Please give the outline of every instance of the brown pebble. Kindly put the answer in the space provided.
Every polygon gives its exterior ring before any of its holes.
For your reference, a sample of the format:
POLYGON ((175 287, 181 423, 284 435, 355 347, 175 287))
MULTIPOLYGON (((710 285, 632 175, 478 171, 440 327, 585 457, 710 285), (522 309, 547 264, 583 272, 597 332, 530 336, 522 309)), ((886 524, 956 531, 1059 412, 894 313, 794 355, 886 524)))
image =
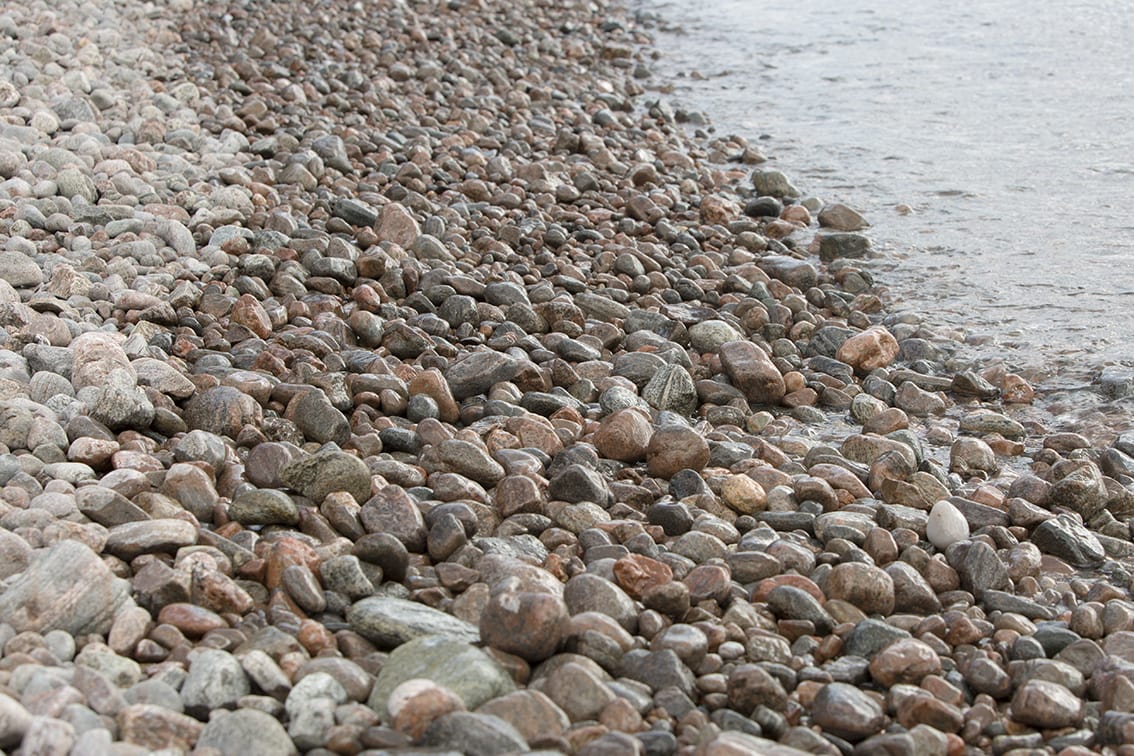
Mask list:
POLYGON ((189 637, 198 638, 212 630, 229 627, 227 623, 217 614, 201 607, 186 603, 175 603, 163 607, 158 616, 157 621, 162 624, 170 625, 189 637))
POLYGON ((683 469, 702 470, 709 461, 709 447, 707 441, 693 429, 676 426, 670 426, 656 430, 649 443, 647 454, 647 467, 651 475, 668 480, 683 469))
POLYGON ((435 719, 451 712, 465 710, 464 703, 456 693, 442 685, 426 679, 411 679, 400 684, 391 691, 387 700, 387 707, 392 725, 396 730, 405 734, 413 741, 419 740, 435 719))

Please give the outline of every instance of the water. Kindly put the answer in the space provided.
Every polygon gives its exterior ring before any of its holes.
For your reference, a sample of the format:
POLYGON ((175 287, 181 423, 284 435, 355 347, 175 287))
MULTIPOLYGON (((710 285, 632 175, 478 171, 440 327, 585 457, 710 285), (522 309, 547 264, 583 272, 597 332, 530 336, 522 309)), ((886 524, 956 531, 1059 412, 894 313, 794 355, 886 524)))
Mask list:
POLYGON ((643 8, 659 18, 657 74, 676 85, 670 100, 707 113, 718 132, 739 134, 753 140, 807 194, 845 203, 863 212, 873 224, 869 232, 882 256, 874 270, 898 300, 895 308, 925 313, 932 324, 968 334, 975 358, 999 360, 1054 389, 1089 385, 1104 365, 1134 365, 1134 40, 1134 3, 1120 0, 1037 3, 1032 0, 985 0, 979 3, 943 3, 939 1, 821 0, 642 0, 643 8))

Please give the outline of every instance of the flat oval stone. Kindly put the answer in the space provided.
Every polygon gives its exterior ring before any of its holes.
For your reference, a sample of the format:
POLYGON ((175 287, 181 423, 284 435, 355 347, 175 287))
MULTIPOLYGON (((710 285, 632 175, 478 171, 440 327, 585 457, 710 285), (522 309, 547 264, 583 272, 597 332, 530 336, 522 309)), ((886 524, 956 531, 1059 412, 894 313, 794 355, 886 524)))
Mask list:
POLYGON ((385 648, 397 647, 413 639, 428 636, 440 636, 469 643, 480 643, 480 634, 476 627, 442 611, 405 599, 378 596, 363 599, 355 603, 347 612, 347 619, 353 630, 374 643, 385 648))
POLYGON ((880 705, 871 696, 854 686, 844 683, 836 682, 824 686, 815 697, 811 709, 812 720, 827 732, 839 737, 856 742, 879 731, 886 721, 885 715, 880 705))
POLYGON ((298 525, 300 520, 299 507, 286 492, 272 489, 253 489, 240 494, 228 505, 228 514, 231 519, 244 525, 298 525))
POLYGON ((445 687, 457 694, 468 709, 474 709, 489 700, 511 692, 515 689, 515 683, 504 668, 480 649, 461 641, 441 636, 423 636, 400 646, 392 652, 382 667, 367 703, 374 711, 387 720, 387 702, 392 691, 401 684, 412 679, 426 679, 445 687))
POLYGON ((198 535, 197 529, 192 523, 182 520, 163 519, 124 523, 110 529, 105 547, 108 552, 127 561, 145 553, 164 552, 172 552, 182 547, 196 544, 198 535))

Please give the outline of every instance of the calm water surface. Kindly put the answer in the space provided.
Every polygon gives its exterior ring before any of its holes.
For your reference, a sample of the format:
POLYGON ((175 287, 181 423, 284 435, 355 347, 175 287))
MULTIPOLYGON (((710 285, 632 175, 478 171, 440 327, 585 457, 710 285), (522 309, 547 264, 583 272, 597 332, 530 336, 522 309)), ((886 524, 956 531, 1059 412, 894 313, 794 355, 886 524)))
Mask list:
POLYGON ((974 357, 999 359, 1050 387, 1084 386, 1106 365, 1134 365, 1134 4, 1124 0, 1042 3, 1031 0, 984 0, 978 4, 914 0, 898 3, 871 0, 642 0, 640 7, 659 18, 657 73, 676 84, 676 104, 705 111, 718 131, 759 139, 763 151, 806 193, 850 205, 867 214, 876 248, 884 254, 874 268, 901 308, 925 313, 931 323, 968 333, 974 357))

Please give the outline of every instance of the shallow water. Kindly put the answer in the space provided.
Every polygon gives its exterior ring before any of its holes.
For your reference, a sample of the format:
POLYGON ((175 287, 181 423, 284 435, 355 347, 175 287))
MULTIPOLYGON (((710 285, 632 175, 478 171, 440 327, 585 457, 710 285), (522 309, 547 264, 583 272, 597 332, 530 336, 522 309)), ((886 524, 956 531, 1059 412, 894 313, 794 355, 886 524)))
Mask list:
MULTIPOLYGON (((1104 365, 1134 365, 1134 37, 1134 4, 1123 0, 1087 0, 1059 4, 1016 0, 958 3, 918 0, 897 4, 868 0, 797 0, 787 3, 758 0, 642 0, 638 7, 659 18, 657 74, 677 85, 669 100, 707 113, 716 130, 758 140, 772 167, 783 169, 804 193, 847 204, 865 213, 873 225, 869 232, 882 256, 873 269, 897 302, 892 309, 917 311, 942 328, 965 332, 974 358, 1003 361, 1049 389, 1072 389, 1090 384, 1104 365)), ((1072 409, 1097 408, 1102 400, 1081 396, 1071 401, 1072 409)))

